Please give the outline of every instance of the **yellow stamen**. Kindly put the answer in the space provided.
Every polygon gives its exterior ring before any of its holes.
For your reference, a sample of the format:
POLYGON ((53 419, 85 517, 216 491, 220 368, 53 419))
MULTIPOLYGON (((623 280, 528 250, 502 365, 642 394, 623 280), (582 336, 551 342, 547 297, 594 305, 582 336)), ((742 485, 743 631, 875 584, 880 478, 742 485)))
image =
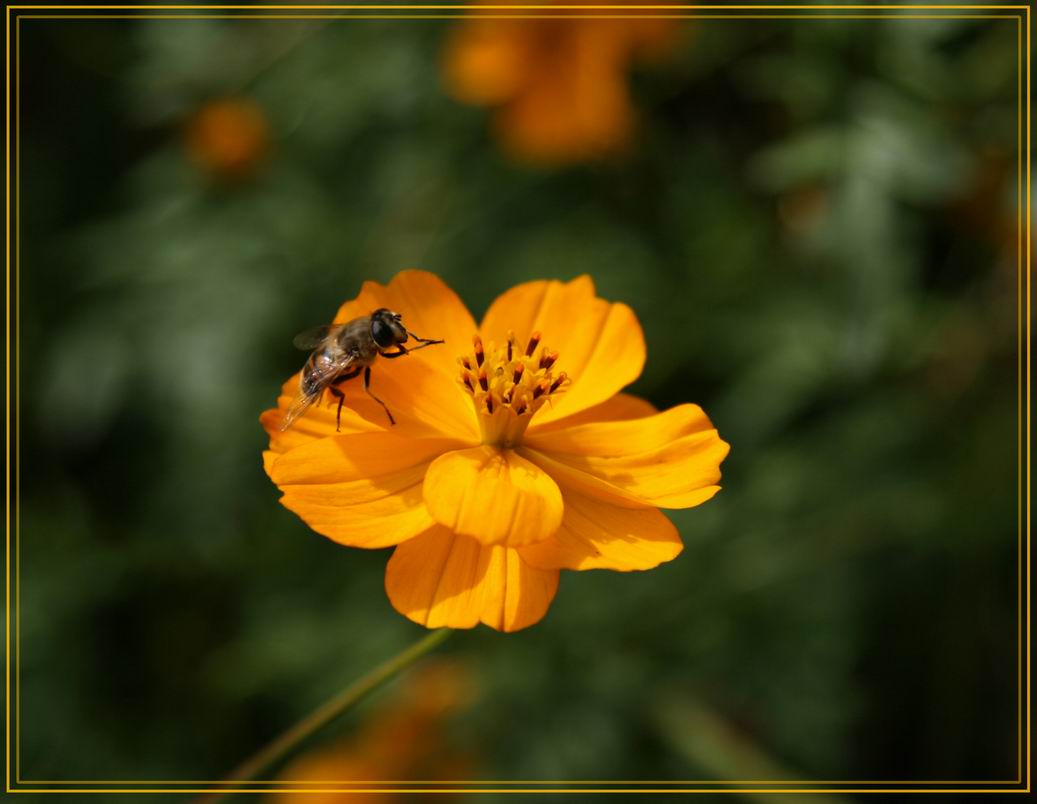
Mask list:
POLYGON ((554 394, 563 391, 569 380, 564 371, 554 375, 552 369, 560 355, 545 347, 538 356, 541 338, 540 332, 532 332, 523 351, 513 333, 509 332, 507 341, 501 347, 491 342, 485 346, 478 335, 473 337, 473 352, 459 357, 459 382, 472 399, 478 415, 484 443, 510 447, 519 443, 533 416, 554 394))

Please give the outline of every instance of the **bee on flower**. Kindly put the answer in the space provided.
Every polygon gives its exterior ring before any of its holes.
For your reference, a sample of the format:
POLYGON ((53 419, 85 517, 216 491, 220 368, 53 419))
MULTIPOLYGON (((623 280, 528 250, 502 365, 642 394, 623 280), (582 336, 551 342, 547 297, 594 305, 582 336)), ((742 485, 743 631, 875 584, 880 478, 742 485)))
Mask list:
POLYGON ((271 441, 264 457, 265 470, 282 492, 281 502, 319 533, 349 547, 394 549, 386 571, 386 592, 397 612, 426 627, 470 628, 482 623, 501 631, 514 632, 540 621, 553 601, 562 569, 647 570, 676 557, 683 548, 678 532, 659 508, 689 508, 707 501, 719 490, 720 466, 729 449, 700 407, 687 403, 662 412, 621 390, 641 375, 646 347, 638 319, 627 305, 602 300, 586 275, 570 282, 536 281, 516 286, 495 300, 478 326, 460 299, 435 274, 404 270, 385 286, 370 281, 337 311, 335 323, 351 321, 381 308, 397 311, 414 331, 434 333, 444 343, 397 359, 376 377, 377 395, 393 411, 395 424, 389 426, 383 409, 356 385, 343 384, 344 409, 318 403, 283 431, 283 419, 296 403, 300 376, 287 380, 277 406, 260 417, 271 441))
POLYGON ((672 48, 676 40, 676 20, 645 16, 611 19, 593 16, 591 10, 577 16, 570 9, 564 16, 510 19, 479 14, 478 3, 449 36, 443 61, 443 80, 448 93, 463 103, 495 109, 494 130, 504 150, 520 161, 543 164, 561 164, 588 161, 617 154, 629 145, 637 122, 627 77, 633 64, 654 60, 672 48))

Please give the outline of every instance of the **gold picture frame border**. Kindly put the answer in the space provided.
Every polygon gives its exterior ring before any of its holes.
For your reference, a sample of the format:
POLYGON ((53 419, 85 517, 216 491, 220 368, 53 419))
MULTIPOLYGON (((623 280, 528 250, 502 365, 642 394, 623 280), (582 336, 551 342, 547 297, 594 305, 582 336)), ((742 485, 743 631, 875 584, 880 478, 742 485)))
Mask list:
POLYGON ((1030 793, 1030 445, 1030 275, 1031 253, 1030 121, 1031 117, 1030 64, 1030 4, 799 4, 703 5, 681 4, 480 4, 477 9, 467 4, 248 4, 183 4, 115 5, 85 4, 59 5, 5 4, 6 139, 6 362, 5 717, 5 793, 163 793, 178 794, 288 792, 313 793, 351 792, 358 793, 794 793, 799 794, 1030 793), (1018 414, 1018 585, 1018 772, 1015 780, 944 781, 814 780, 641 780, 317 781, 263 780, 229 782, 218 780, 28 780, 20 777, 19 624, 20 516, 14 499, 14 561, 12 565, 11 482, 19 480, 19 395, 12 396, 12 380, 19 377, 18 333, 20 258, 20 103, 19 82, 20 24, 22 19, 452 19, 472 14, 500 18, 562 18, 585 17, 616 19, 643 17, 682 19, 1016 19, 1018 56, 1017 234, 1018 414), (15 716, 12 722, 12 609, 14 613, 14 668, 15 716), (12 206, 12 130, 14 147, 14 189, 12 206), (12 317, 12 262, 16 284, 12 317), (14 415, 14 450, 12 454, 12 411, 14 415), (12 376, 12 329, 15 346, 12 376), (69 11, 102 13, 53 13, 69 11))

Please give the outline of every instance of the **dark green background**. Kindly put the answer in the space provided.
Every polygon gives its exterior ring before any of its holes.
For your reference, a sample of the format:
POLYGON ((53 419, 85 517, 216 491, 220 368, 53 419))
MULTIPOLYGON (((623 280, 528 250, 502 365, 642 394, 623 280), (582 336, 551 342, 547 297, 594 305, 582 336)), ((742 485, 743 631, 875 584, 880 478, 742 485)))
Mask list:
MULTIPOLYGON (((423 633, 391 609, 381 585, 388 552, 344 549, 313 533, 280 505, 259 461, 266 439, 256 419, 302 360, 290 345, 295 332, 326 320, 362 283, 415 265, 440 273, 478 316, 497 293, 524 279, 592 274, 603 296, 632 304, 645 327, 649 363, 634 390, 660 406, 700 402, 732 447, 719 497, 700 508, 674 513, 687 547, 679 559, 647 574, 566 573, 547 619, 522 633, 461 632, 443 648, 479 678, 481 702, 448 726, 482 779, 732 779, 774 764, 800 779, 1011 780, 1017 773, 1017 105, 1017 23, 1004 20, 691 21, 676 55, 630 79, 643 124, 636 149, 613 163, 544 170, 510 163, 494 145, 486 111, 459 105, 444 95, 437 70, 449 21, 25 21, 21 22, 21 283, 20 288, 21 774, 24 779, 214 779, 326 696, 423 633), (267 113, 273 157, 250 182, 215 184, 184 157, 181 126, 201 102, 230 94, 253 98, 267 113)), ((363 711, 321 736, 349 733, 363 711)))

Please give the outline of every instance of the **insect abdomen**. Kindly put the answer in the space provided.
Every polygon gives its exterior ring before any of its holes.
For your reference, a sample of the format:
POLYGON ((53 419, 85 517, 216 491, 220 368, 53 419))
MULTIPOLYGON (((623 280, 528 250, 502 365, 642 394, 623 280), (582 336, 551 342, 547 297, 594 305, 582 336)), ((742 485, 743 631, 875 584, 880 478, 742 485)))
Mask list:
POLYGON ((307 370, 302 374, 300 386, 303 396, 311 396, 316 394, 320 389, 320 377, 307 370))
POLYGON ((318 394, 323 388, 330 373, 334 359, 324 350, 313 353, 304 366, 301 377, 300 385, 302 393, 307 396, 318 394))

